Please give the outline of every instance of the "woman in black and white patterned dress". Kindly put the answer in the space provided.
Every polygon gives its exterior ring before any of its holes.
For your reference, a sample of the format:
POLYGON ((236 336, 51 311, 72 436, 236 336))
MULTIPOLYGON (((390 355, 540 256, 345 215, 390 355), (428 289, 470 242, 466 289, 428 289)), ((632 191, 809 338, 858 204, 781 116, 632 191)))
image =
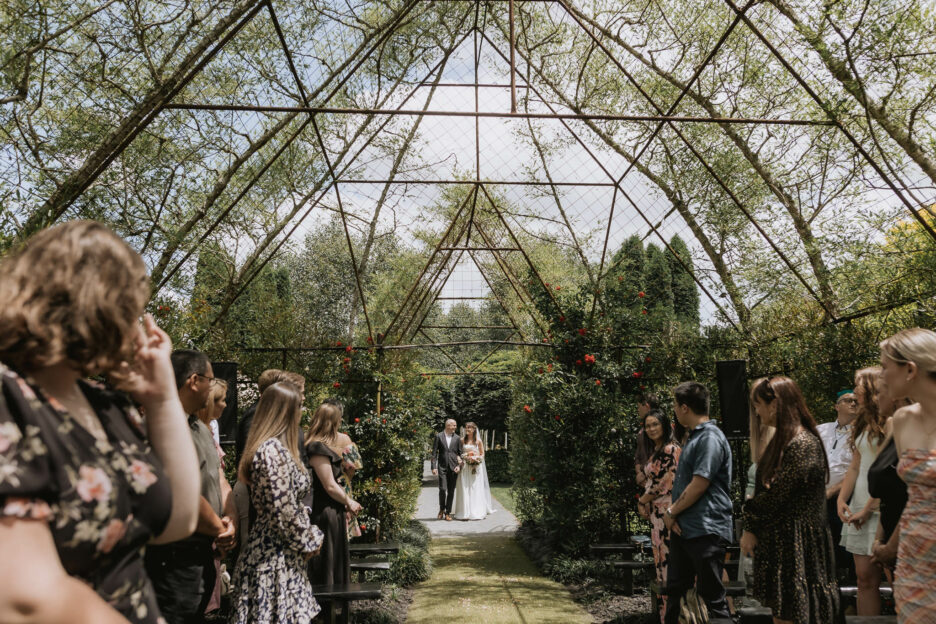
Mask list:
POLYGON ((233 592, 231 623, 308 622, 320 611, 306 573, 306 561, 320 550, 323 539, 322 532, 310 521, 308 508, 301 502, 312 484, 299 456, 298 435, 302 396, 296 388, 285 381, 271 385, 265 390, 258 404, 239 467, 238 478, 250 487, 250 500, 257 513, 246 544, 238 560, 232 580, 233 592))

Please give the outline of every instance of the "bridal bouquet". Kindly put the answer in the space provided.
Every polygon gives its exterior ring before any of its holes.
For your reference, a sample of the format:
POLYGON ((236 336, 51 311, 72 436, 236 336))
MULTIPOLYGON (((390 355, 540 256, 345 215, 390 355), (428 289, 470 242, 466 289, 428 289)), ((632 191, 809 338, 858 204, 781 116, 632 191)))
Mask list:
POLYGON ((475 454, 466 454, 468 453, 462 455, 462 458, 467 465, 472 467, 472 474, 476 474, 477 470, 477 466, 481 464, 483 460, 482 456, 475 454))

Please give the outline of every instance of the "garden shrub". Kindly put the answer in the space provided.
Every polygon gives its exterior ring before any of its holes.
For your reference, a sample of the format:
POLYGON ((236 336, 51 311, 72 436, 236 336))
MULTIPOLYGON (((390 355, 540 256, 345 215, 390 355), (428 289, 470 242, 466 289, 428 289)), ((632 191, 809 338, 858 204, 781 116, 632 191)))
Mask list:
POLYGON ((510 483, 509 460, 509 454, 507 450, 495 448, 486 451, 484 460, 486 464, 488 479, 490 483, 510 483))

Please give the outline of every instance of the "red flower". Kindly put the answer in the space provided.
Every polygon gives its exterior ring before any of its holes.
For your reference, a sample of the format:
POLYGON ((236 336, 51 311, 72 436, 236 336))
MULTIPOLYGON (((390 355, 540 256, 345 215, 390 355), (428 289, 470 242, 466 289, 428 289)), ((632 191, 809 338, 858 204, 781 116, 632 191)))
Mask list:
POLYGON ((586 335, 587 331, 585 328, 580 328, 578 331, 579 335, 584 336, 586 335))
POLYGON ((556 286, 555 289, 557 291, 561 290, 561 286, 556 286))
POLYGON ((387 420, 386 422, 386 419, 382 419, 382 424, 386 424, 387 420))
POLYGON ((348 357, 343 358, 343 360, 346 363, 350 362, 352 360, 348 357))
POLYGON ((524 405, 523 408, 526 413, 531 413, 532 411, 532 410, 529 405, 524 405))
POLYGON ((341 341, 337 341, 335 345, 339 347, 342 346, 342 342, 341 341))
POLYGON ((601 384, 600 380, 596 379, 595 382, 596 385, 600 386, 601 384))
POLYGON ((635 378, 642 378, 644 374, 642 371, 634 371, 632 375, 635 378))
POLYGON ((547 338, 543 338, 542 341, 543 343, 547 343, 548 341, 548 339, 547 338))
POLYGON ((645 315, 648 314, 648 310, 647 309, 643 309, 642 308, 641 313, 645 315))
POLYGON ((556 421, 560 421, 561 419, 560 415, 556 415, 555 418, 556 421))
POLYGON ((376 479, 375 477, 375 482, 378 484, 382 483, 381 478, 377 477, 376 479))
POLYGON ((565 320, 565 317, 561 315, 559 317, 559 321, 562 322, 566 321, 565 320))
POLYGON ((642 384, 639 386, 641 390, 647 389, 646 388, 646 386, 642 384))
POLYGON ((544 373, 544 370, 541 366, 538 370, 539 375, 544 373))
POLYGON ((622 282, 623 280, 623 276, 618 275, 617 278, 618 282, 622 282))
POLYGON ((596 360, 594 356, 589 354, 585 354, 584 359, 585 363, 590 364, 594 364, 596 360))
POLYGON ((356 417, 354 420, 355 423, 359 423, 360 422, 360 418, 356 417))
POLYGON ((575 362, 575 363, 577 366, 581 366, 582 365, 582 361, 581 359, 577 359, 575 362))
POLYGON ((646 358, 645 356, 645 362, 649 363, 650 361, 651 363, 651 357, 647 356, 646 358))
POLYGON ((350 345, 348 345, 345 350, 350 353, 351 351, 352 353, 352 346, 350 345))
POLYGON ((553 370, 553 366, 551 363, 547 365, 547 371, 551 372, 553 370))
POLYGON ((365 524, 361 524, 360 527, 361 532, 366 531, 366 526, 365 524))
POLYGON ((373 344, 373 342, 374 342, 372 337, 368 336, 367 339, 366 339, 369 344, 373 344))
POLYGON ((545 285, 547 287, 551 286, 550 285, 550 283, 546 282, 545 285))
POLYGON ((333 387, 335 388, 339 388, 341 386, 340 382, 337 381, 333 383, 333 387))
POLYGON ((637 293, 639 298, 644 298, 645 296, 645 292, 641 291, 637 293))
POLYGON ((531 482, 534 482, 535 480, 536 479, 532 476, 529 478, 531 482))

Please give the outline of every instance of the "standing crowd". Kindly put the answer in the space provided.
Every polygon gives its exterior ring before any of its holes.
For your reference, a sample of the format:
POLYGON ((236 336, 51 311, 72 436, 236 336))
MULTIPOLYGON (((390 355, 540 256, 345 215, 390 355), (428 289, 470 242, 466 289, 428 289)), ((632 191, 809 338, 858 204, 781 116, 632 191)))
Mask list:
MULTIPOLYGON (((757 379, 750 390, 750 460, 741 524, 739 577, 748 582, 748 594, 772 611, 775 623, 824 624, 841 621, 841 610, 837 567, 856 578, 858 616, 881 615, 881 581, 892 583, 899 623, 936 623, 936 453, 936 331, 917 328, 900 331, 880 343, 880 365, 856 371, 854 388, 840 392, 835 404, 836 420, 817 425, 796 382, 785 375, 757 379)), ((636 480, 643 493, 637 502, 641 515, 649 520, 657 581, 661 589, 660 618, 663 623, 675 624, 694 602, 704 603, 710 617, 729 617, 724 568, 727 548, 734 540, 730 491, 732 454, 727 438, 709 416, 709 392, 700 383, 684 382, 672 390, 676 422, 672 424, 654 395, 642 395, 637 404, 642 426, 635 457, 636 480)))
POLYGON ((300 428, 305 379, 294 372, 267 369, 259 378, 259 400, 242 419, 233 488, 225 476, 225 455, 219 444, 216 421, 225 408, 226 383, 215 377, 209 357, 195 350, 173 350, 169 337, 144 310, 151 291, 143 260, 123 241, 99 223, 78 220, 44 230, 0 263, 0 488, 0 622, 188 624, 204 621, 207 612, 220 606, 222 556, 235 551, 236 563, 231 580, 231 622, 308 622, 319 613, 312 585, 350 583, 348 539, 362 506, 351 497, 351 477, 363 466, 355 444, 341 431, 342 404, 330 399, 316 409, 307 432, 300 428))

